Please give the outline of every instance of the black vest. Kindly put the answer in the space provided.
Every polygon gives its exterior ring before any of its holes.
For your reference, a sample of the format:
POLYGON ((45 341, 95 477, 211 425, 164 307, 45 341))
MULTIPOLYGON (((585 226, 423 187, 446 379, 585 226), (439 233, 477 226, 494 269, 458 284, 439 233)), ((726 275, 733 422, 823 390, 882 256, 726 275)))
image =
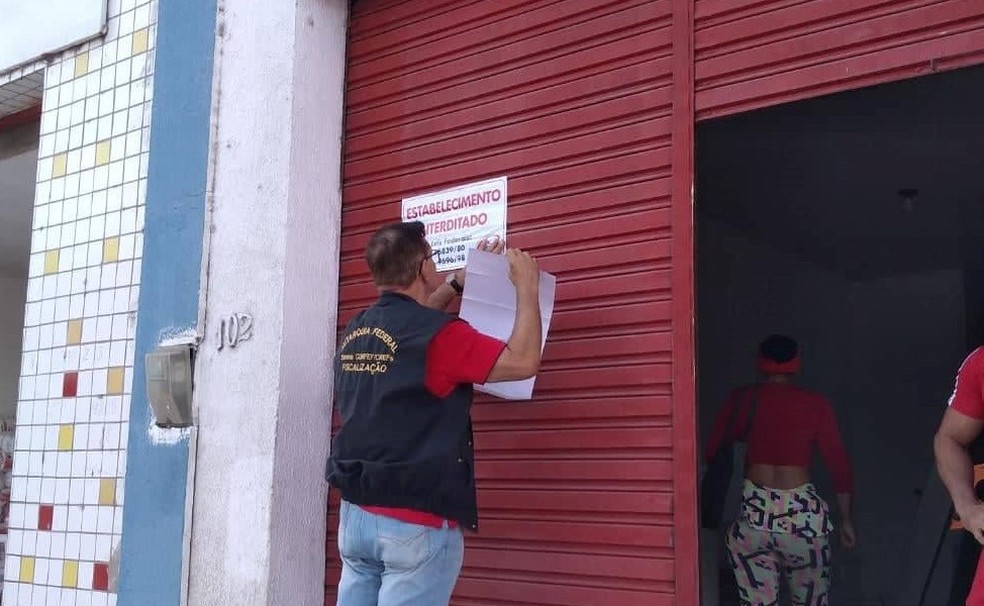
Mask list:
POLYGON ((340 490, 342 498, 354 504, 415 509, 457 521, 462 526, 476 531, 478 523, 470 413, 473 396, 473 385, 460 385, 445 399, 436 398, 425 387, 426 352, 431 338, 454 317, 422 306, 407 296, 385 292, 377 303, 357 316, 346 329, 335 358, 335 398, 343 423, 333 441, 327 469, 328 482, 340 490))

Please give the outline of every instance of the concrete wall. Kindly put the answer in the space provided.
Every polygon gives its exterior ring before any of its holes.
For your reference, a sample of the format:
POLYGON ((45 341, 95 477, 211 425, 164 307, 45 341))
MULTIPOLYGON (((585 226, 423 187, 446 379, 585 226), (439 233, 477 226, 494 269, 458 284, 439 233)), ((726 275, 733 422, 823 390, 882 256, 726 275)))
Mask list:
MULTIPOLYGON (((804 370, 799 383, 826 393, 832 400, 854 466, 857 486, 855 513, 861 547, 853 553, 835 552, 832 602, 857 606, 891 604, 906 558, 910 535, 901 531, 911 524, 932 459, 931 439, 952 386, 954 372, 966 352, 962 272, 950 271, 853 283, 831 271, 811 265, 790 254, 777 251, 722 224, 707 220, 700 223, 698 254, 699 413, 703 440, 730 387, 755 380, 754 357, 756 341, 770 332, 787 332, 799 339, 804 351, 804 370)), ((834 499, 825 467, 817 459, 813 477, 832 504, 834 499)))
POLYGON ((857 553, 842 557, 834 581, 857 588, 851 595, 840 593, 843 598, 882 600, 874 603, 890 604, 906 566, 911 536, 908 532, 919 504, 919 496, 933 463, 932 438, 952 389, 955 372, 966 353, 965 336, 963 276, 959 270, 900 276, 853 284, 851 301, 852 343, 848 359, 852 369, 847 397, 841 406, 841 418, 851 430, 851 444, 858 486, 856 520, 861 539, 857 553))
POLYGON ((318 0, 260 3, 229 0, 219 6, 213 147, 214 196, 207 247, 206 327, 197 367, 198 444, 191 549, 189 604, 322 606, 324 601, 326 488, 324 473, 328 444, 331 397, 331 358, 334 344, 341 190, 340 175, 347 0, 318 0), (250 316, 251 337, 233 346, 219 341, 221 321, 250 316))
POLYGON ((116 603, 115 586, 126 488, 128 425, 133 384, 134 341, 140 285, 145 192, 150 139, 157 5, 156 0, 108 0, 106 35, 0 75, 0 86, 42 72, 44 83, 29 268, 10 515, 3 593, 3 606, 43 606, 57 603, 102 606, 116 603))
POLYGON ((16 410, 16 403, 21 364, 21 351, 27 282, 27 277, 0 275, 0 345, 0 417, 12 419, 16 410))

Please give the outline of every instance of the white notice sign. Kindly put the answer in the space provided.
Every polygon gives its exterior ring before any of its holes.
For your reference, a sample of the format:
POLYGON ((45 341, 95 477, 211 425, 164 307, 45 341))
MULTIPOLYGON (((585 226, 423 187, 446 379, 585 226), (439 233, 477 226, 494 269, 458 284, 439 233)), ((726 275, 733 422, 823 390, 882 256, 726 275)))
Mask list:
MULTIPOLYGON (((468 255, 465 286, 459 316, 467 321, 478 331, 507 342, 514 326, 516 304, 516 290, 508 276, 508 262, 505 256, 471 249, 468 255)), ((526 380, 475 385, 478 391, 511 400, 531 400, 536 376, 526 380)), ((546 341, 554 307, 556 280, 554 275, 541 271, 539 293, 542 337, 541 352, 546 341)))
POLYGON ((425 226, 427 239, 434 252, 434 259, 439 272, 451 271, 465 266, 468 250, 475 247, 483 239, 497 236, 504 241, 506 236, 507 176, 404 199, 402 203, 402 222, 421 221, 425 226))

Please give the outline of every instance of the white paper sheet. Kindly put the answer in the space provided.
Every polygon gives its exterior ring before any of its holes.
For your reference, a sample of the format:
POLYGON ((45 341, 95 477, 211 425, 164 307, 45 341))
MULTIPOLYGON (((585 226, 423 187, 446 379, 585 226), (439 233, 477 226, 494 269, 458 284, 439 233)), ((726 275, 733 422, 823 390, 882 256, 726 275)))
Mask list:
MULTIPOLYGON (((507 341, 511 335, 515 319, 516 301, 515 288, 509 278, 507 256, 471 249, 468 254, 465 285, 459 316, 482 333, 507 341)), ((476 385, 476 390, 506 399, 517 400, 531 400, 536 377, 527 380, 476 385)), ((556 277, 541 270, 539 291, 542 331, 541 353, 546 341, 553 311, 556 287, 556 277)))

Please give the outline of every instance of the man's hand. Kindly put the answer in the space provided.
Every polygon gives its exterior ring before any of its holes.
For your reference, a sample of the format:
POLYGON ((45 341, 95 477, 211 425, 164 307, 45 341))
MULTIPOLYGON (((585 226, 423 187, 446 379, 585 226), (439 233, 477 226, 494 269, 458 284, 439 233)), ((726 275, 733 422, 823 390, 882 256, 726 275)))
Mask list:
MULTIPOLYGON (((505 248, 505 240, 497 236, 481 240, 477 245, 476 250, 490 252, 494 254, 501 254, 505 248)), ((467 268, 462 268, 454 272, 454 279, 463 287, 465 283, 466 271, 467 268)))
POLYGON ((839 535, 842 547, 848 550, 853 550, 857 544, 857 535, 852 521, 848 520, 844 520, 840 522, 839 535))
POLYGON ((984 545, 984 503, 977 502, 968 508, 957 512, 962 526, 966 530, 971 533, 978 542, 984 545))
POLYGON ((509 276, 511 281, 516 287, 518 291, 522 292, 537 291, 539 284, 539 271, 537 261, 527 253, 519 249, 510 249, 506 252, 509 265, 509 276))

